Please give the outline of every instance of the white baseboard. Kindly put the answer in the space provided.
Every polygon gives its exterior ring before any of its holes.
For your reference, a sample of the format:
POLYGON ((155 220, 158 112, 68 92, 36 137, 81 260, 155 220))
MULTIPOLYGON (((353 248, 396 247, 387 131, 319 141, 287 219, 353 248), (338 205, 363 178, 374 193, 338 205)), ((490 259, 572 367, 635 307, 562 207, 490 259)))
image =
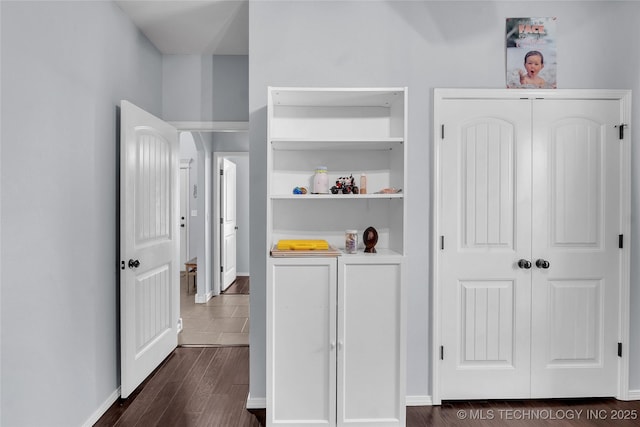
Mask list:
POLYGON ((629 390, 628 393, 628 400, 640 400, 640 390, 629 390))
POLYGON ((210 300, 213 296, 213 291, 211 290, 204 295, 204 297, 200 294, 197 293, 195 296, 195 303, 205 303, 210 300))
POLYGON ((266 397, 260 398, 252 398, 250 394, 249 394, 247 399, 246 408, 247 409, 265 409, 267 405, 266 404, 266 397))
POLYGON ((405 403, 406 401, 406 406, 431 406, 433 405, 432 398, 431 396, 406 396, 405 403))
POLYGON ((251 275, 247 272, 237 272, 236 276, 249 276, 251 275))
MULTIPOLYGON (((431 396, 406 396, 406 406, 432 406, 432 400, 431 396)), ((266 408, 266 398, 253 398, 249 395, 247 399, 246 409, 262 409, 266 408)))
POLYGON ((84 424, 83 422, 83 427, 91 427, 99 420, 101 416, 105 414, 106 412, 111 406, 120 396, 121 392, 121 388, 119 386, 103 403, 89 418, 84 424))

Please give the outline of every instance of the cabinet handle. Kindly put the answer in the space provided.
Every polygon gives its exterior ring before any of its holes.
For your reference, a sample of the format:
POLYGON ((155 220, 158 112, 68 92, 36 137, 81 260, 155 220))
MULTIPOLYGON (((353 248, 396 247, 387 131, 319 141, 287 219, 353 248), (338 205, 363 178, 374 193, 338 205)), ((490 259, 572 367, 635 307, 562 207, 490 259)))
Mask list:
POLYGON ((330 344, 331 350, 334 350, 336 348, 336 344, 335 342, 331 342, 330 344))

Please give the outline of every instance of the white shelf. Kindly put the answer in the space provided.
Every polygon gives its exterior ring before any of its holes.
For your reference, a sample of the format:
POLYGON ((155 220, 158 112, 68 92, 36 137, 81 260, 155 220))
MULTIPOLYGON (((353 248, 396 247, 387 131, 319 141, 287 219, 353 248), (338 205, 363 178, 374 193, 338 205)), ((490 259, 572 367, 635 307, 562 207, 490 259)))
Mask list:
POLYGON ((303 150, 328 150, 332 151, 345 150, 389 150, 399 146, 404 142, 404 138, 399 137, 379 138, 344 138, 335 137, 331 138, 277 138, 270 140, 274 150, 288 150, 292 151, 303 150))
POLYGON ((352 200, 357 199, 361 200, 374 199, 401 199, 404 197, 403 193, 381 194, 373 193, 375 194, 303 194, 297 195, 293 194, 273 195, 269 196, 273 200, 344 200, 352 200))
POLYGON ((273 104, 277 106, 324 106, 339 107, 343 106, 366 107, 388 107, 402 99, 404 92, 404 88, 378 88, 374 89, 364 88, 275 88, 272 92, 273 104))

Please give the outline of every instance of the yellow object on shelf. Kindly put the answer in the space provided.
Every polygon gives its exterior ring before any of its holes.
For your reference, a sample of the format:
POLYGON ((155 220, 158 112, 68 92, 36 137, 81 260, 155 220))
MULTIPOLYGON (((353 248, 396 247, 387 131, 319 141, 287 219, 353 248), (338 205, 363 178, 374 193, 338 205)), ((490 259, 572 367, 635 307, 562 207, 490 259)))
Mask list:
POLYGON ((300 240, 282 240, 278 241, 277 246, 277 250, 329 250, 329 243, 325 240, 312 240, 302 239, 300 240))

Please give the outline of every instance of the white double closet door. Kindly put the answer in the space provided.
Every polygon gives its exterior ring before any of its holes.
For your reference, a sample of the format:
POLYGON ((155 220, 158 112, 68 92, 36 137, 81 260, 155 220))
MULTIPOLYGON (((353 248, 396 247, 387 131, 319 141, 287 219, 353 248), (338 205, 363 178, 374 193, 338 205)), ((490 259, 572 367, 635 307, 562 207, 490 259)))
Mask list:
POLYGON ((443 238, 437 255, 441 351, 439 365, 441 399, 574 397, 583 396, 616 396, 617 386, 618 301, 620 288, 621 177, 620 168, 622 144, 618 137, 620 100, 489 99, 443 100, 438 110, 445 134, 439 142, 439 235, 443 238))

